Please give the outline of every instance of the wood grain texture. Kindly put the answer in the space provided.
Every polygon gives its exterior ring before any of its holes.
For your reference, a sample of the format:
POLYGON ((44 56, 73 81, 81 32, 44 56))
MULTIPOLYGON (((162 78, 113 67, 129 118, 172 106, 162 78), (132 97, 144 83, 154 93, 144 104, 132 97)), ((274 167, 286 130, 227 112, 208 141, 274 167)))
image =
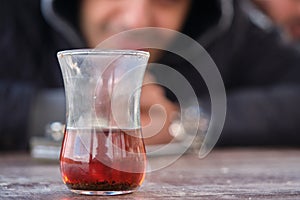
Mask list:
MULTIPOLYGON (((226 199, 300 199, 300 149, 219 149, 214 151, 206 158, 201 160, 195 155, 185 155, 168 167, 147 174, 146 179, 142 187, 136 192, 132 194, 120 196, 116 196, 115 199, 226 199)), ((58 163, 46 163, 34 160, 27 154, 0 154, 0 199, 58 199, 62 200, 99 199, 111 199, 111 197, 84 196, 71 193, 61 181, 58 163)), ((152 166, 149 166, 154 169, 155 165, 164 161, 167 157, 152 157, 150 162, 152 166)))

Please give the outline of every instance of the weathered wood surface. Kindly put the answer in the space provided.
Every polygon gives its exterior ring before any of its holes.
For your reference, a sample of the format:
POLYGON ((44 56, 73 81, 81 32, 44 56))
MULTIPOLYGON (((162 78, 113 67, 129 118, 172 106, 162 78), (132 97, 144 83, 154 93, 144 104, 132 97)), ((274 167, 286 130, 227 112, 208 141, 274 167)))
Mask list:
MULTIPOLYGON (((187 155, 183 156, 173 164, 165 168, 148 174, 144 183, 140 190, 132 194, 120 196, 116 196, 115 199, 226 199, 300 199, 300 149, 279 149, 275 150, 265 149, 218 149, 211 153, 207 158, 200 160, 194 155, 187 155)), ((84 196, 71 193, 64 185, 61 180, 58 163, 42 163, 32 159, 26 154, 0 154, 0 199, 59 199, 63 200, 98 199, 111 199, 111 197, 84 196)), ((151 167, 155 167, 155 163, 162 163, 166 158, 162 157, 155 157, 151 159, 151 167)))

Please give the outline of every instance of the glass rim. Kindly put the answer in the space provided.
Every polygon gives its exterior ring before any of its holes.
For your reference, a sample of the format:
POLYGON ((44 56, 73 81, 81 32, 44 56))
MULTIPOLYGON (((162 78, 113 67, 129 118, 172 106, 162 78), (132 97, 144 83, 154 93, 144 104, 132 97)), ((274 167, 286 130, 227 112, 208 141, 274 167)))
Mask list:
POLYGON ((57 54, 58 56, 75 55, 122 55, 141 56, 145 56, 149 57, 150 55, 150 53, 146 51, 138 50, 132 50, 126 49, 122 50, 106 49, 73 49, 69 50, 63 50, 58 52, 57 54))

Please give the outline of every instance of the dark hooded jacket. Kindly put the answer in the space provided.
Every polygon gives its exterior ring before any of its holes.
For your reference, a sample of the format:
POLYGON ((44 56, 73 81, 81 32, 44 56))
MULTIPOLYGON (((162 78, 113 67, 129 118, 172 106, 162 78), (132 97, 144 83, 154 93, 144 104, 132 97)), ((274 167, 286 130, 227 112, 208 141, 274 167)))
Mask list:
MULTIPOLYGON (((224 129, 218 145, 300 145, 299 129, 297 124, 300 119, 300 109, 297 109, 297 103, 300 102, 299 77, 300 67, 296 65, 300 62, 298 53, 283 43, 275 30, 264 30, 254 24, 241 10, 237 1, 224 0, 220 1, 216 0, 198 1, 193 2, 190 14, 182 31, 196 40, 205 47, 219 68, 226 88, 228 101, 228 110, 224 129)), ((36 0, 26 1, 19 0, 2 2, 0 9, 0 51, 1 55, 0 70, 0 149, 26 149, 28 144, 28 128, 30 121, 32 109, 38 104, 44 91, 63 87, 62 79, 56 56, 57 51, 65 49, 86 47, 85 43, 80 34, 78 27, 78 2, 74 0, 36 0)), ((209 114, 210 102, 206 95, 204 84, 200 75, 196 76, 192 69, 179 67, 180 60, 176 63, 166 55, 161 61, 173 65, 180 72, 186 76, 196 90, 200 101, 205 111, 209 114)), ((54 110, 44 108, 48 113, 54 110)), ((47 103, 43 102, 45 106, 52 107, 47 103)))

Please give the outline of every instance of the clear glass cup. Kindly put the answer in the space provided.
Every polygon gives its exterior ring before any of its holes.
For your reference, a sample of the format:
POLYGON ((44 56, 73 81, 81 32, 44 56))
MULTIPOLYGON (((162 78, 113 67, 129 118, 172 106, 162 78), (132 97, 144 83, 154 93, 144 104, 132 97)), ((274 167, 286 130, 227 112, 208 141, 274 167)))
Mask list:
POLYGON ((83 49, 81 50, 71 50, 58 52, 58 58, 62 72, 64 81, 67 108, 65 133, 62 146, 60 158, 61 175, 64 182, 71 191, 81 194, 96 195, 114 195, 130 193, 138 189, 144 180, 146 167, 146 157, 144 143, 142 137, 140 121, 140 91, 146 67, 149 57, 149 53, 141 51, 121 50, 113 50, 83 49))

